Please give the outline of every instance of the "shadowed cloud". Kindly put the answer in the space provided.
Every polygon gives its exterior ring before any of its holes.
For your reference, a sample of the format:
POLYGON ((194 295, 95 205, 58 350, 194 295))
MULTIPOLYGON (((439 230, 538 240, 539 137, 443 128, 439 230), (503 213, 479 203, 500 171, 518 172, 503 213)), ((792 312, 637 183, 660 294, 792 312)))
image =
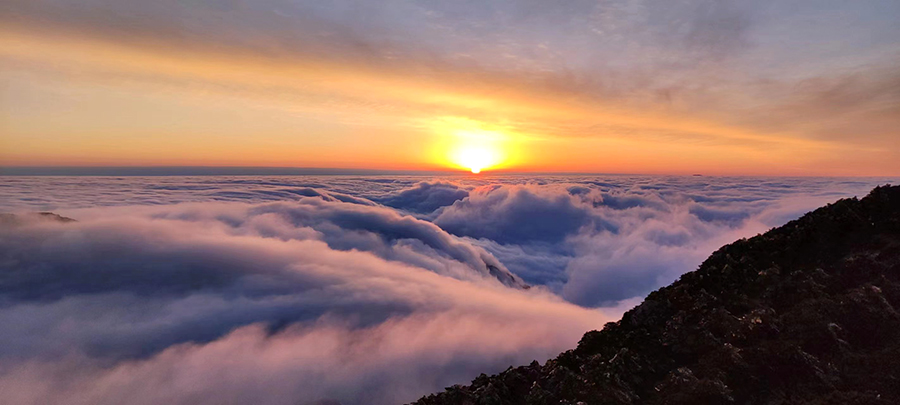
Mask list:
POLYGON ((13 403, 50 402, 86 403, 221 403, 252 396, 257 403, 295 403, 298 399, 334 398, 346 403, 396 403, 468 377, 474 371, 542 357, 573 343, 584 329, 603 322, 603 315, 568 304, 545 291, 511 288, 498 281, 518 283, 489 253, 441 231, 435 225, 382 208, 311 198, 294 203, 246 204, 200 203, 160 207, 107 208, 74 222, 31 220, 0 228, 0 321, 17 326, 1 332, 0 388, 13 403), (171 383, 187 378, 198 384, 186 392, 171 383), (161 378, 181 370, 195 377, 161 378), (501 330, 518 330, 517 337, 510 341, 501 330))

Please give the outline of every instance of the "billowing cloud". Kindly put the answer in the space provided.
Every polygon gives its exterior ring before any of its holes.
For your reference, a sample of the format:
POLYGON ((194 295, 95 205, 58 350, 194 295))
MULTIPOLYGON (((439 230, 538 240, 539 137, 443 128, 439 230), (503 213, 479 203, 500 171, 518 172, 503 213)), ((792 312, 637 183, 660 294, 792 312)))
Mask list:
POLYGON ((78 222, 27 220, 0 228, 0 320, 14 327, 0 331, 0 392, 12 403, 229 403, 253 398, 255 403, 299 403, 330 398, 349 403, 397 403, 466 379, 474 373, 547 356, 574 343, 584 330, 603 324, 602 314, 568 304, 543 289, 521 290, 499 262, 484 250, 452 236, 432 224, 382 208, 311 197, 287 204, 199 203, 172 206, 111 208, 83 212, 78 222))
POLYGON ((0 393, 12 404, 225 403, 303 404, 332 399, 344 404, 396 404, 488 372, 549 357, 572 346, 586 330, 594 329, 636 304, 652 290, 693 269, 715 249, 738 238, 756 234, 841 197, 865 194, 873 185, 897 179, 737 178, 615 176, 522 176, 446 178, 306 177, 98 178, 11 178, 0 191, 13 211, 53 210, 78 222, 63 222, 48 216, 21 216, 0 226, 0 324, 12 326, 0 329, 0 393))
POLYGON ((492 253, 528 283, 545 285, 571 302, 586 306, 615 306, 619 302, 641 297, 694 269, 715 249, 738 238, 751 236, 798 217, 807 211, 844 196, 866 193, 877 181, 837 181, 826 179, 716 179, 713 183, 699 178, 657 178, 653 182, 624 178, 602 181, 572 177, 549 184, 496 184, 475 189, 470 195, 437 213, 434 223, 451 233, 469 238, 492 253))
POLYGON ((502 243, 513 243, 542 242, 553 243, 562 241, 566 236, 586 226, 604 225, 594 223, 588 205, 579 204, 579 199, 568 194, 523 186, 490 186, 477 189, 467 198, 445 209, 433 222, 449 232, 459 235, 489 239, 502 243))
POLYGON ((451 205, 455 202, 469 196, 468 190, 464 189, 453 183, 437 181, 435 182, 420 182, 413 187, 402 191, 398 194, 379 200, 385 205, 421 214, 428 214, 432 213, 439 208, 451 205))

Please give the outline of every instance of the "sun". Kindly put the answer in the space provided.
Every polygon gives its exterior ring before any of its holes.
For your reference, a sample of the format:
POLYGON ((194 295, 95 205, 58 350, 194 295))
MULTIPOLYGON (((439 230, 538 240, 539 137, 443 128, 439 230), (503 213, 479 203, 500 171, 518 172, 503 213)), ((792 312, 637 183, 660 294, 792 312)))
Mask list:
POLYGON ((476 146, 470 145, 460 147, 456 150, 454 158, 455 163, 464 168, 469 169, 472 173, 476 174, 480 173, 483 169, 489 168, 497 164, 499 160, 499 153, 495 150, 487 146, 476 146))
POLYGON ((477 174, 481 172, 481 170, 491 166, 494 160, 494 155, 487 147, 470 146, 460 148, 457 153, 457 160, 460 165, 471 170, 472 173, 477 174))
POLYGON ((442 117, 429 124, 439 136, 433 145, 433 152, 435 159, 445 166, 458 168, 477 174, 500 167, 508 167, 510 163, 510 156, 514 151, 514 147, 511 143, 512 137, 505 128, 466 118, 454 117, 442 117))

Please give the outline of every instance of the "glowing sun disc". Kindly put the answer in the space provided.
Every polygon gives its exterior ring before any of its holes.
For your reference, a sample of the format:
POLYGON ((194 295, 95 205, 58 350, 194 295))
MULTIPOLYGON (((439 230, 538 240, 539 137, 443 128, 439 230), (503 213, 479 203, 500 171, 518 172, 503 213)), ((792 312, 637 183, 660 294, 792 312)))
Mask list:
POLYGON ((462 167, 469 169, 472 173, 476 174, 480 173, 483 169, 493 166, 497 161, 497 153, 489 148, 474 146, 467 147, 463 147, 457 150, 455 158, 456 163, 462 167))

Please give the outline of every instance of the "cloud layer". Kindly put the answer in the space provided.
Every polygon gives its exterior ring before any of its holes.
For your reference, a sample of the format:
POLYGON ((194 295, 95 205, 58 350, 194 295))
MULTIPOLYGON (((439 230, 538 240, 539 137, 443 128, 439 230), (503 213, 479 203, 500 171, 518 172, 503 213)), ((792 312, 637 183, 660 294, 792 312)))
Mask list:
POLYGON ((302 177, 8 178, 0 192, 11 211, 53 210, 79 221, 61 222, 49 217, 27 216, 0 224, 0 323, 11 326, 0 331, 0 395, 12 404, 225 403, 302 404, 331 399, 346 404, 397 404, 486 372, 549 357, 572 346, 586 330, 599 328, 654 289, 691 270, 720 245, 779 225, 838 197, 864 194, 873 186, 893 179, 778 179, 620 176, 391 177, 306 176, 302 177))
POLYGON ((496 184, 474 188, 467 197, 435 212, 433 222, 451 233, 471 239, 491 252, 528 283, 546 285, 571 302, 586 306, 616 306, 620 302, 642 297, 652 290, 672 282, 683 273, 694 269, 715 249, 738 238, 751 236, 798 217, 803 213, 840 197, 864 194, 879 181, 830 181, 826 179, 725 179, 661 178, 645 184, 644 179, 616 178, 604 181, 571 178, 566 181, 546 181, 542 184, 496 184))
POLYGON ((0 332, 0 392, 14 403, 236 403, 252 399, 256 403, 294 404, 326 398, 351 403, 397 403, 464 379, 479 370, 496 370, 509 364, 543 358, 574 343, 584 330, 601 325, 605 318, 600 313, 571 305, 540 289, 522 290, 488 252, 441 231, 434 225, 387 209, 307 197, 295 203, 247 204, 206 203, 150 208, 109 209, 73 224, 39 219, 0 229, 0 320, 13 327, 0 332))

